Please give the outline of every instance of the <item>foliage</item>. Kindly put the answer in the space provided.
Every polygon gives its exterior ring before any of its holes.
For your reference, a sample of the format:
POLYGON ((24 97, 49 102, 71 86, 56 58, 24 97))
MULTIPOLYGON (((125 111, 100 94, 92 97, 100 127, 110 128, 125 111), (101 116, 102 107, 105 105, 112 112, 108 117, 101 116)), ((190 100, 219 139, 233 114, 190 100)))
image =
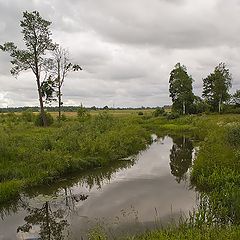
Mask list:
POLYGON ((122 239, 129 240, 177 240, 175 239, 182 240, 211 240, 215 239, 222 240, 238 240, 240 236, 240 227, 238 226, 227 226, 223 227, 205 226, 199 228, 195 227, 190 227, 186 224, 183 224, 178 227, 174 226, 163 229, 152 231, 138 236, 122 238, 122 239))
POLYGON ((234 114, 240 114, 240 106, 236 105, 228 104, 222 104, 222 113, 227 114, 231 113, 234 114))
POLYGON ((82 69, 78 64, 74 64, 70 62, 69 58, 69 54, 67 50, 57 45, 53 52, 52 53, 52 57, 48 60, 46 68, 46 74, 48 75, 48 79, 47 80, 42 83, 44 83, 43 94, 46 95, 46 99, 51 102, 52 101, 58 101, 58 119, 60 122, 61 118, 61 113, 62 109, 61 108, 63 104, 62 99, 62 87, 65 80, 69 72, 74 71, 82 70, 82 69))
POLYGON ((231 145, 237 147, 235 146, 240 146, 240 125, 239 123, 237 124, 232 124, 229 126, 228 126, 226 134, 227 142, 231 145))
POLYGON ((41 82, 40 75, 41 71, 43 71, 47 61, 45 55, 47 50, 53 50, 56 46, 52 43, 51 34, 49 27, 51 22, 44 20, 37 11, 29 12, 25 11, 23 14, 23 20, 19 22, 22 29, 23 38, 26 48, 22 50, 17 48, 13 42, 8 42, 1 46, 0 47, 3 51, 9 52, 12 59, 11 62, 13 66, 11 73, 16 76, 21 72, 31 69, 34 74, 36 79, 42 118, 45 127, 47 124, 44 113, 43 98, 41 86, 41 82))
POLYGON ((139 110, 138 115, 142 115, 141 116, 145 114, 141 111, 140 112, 139 110))
POLYGON ((77 114, 79 121, 85 121, 89 119, 90 117, 90 115, 87 109, 88 108, 86 108, 81 104, 77 112, 77 114))
POLYGON ((204 79, 203 80, 203 91, 202 95, 204 98, 212 108, 213 111, 216 111, 221 112, 221 104, 230 98, 229 92, 228 92, 231 86, 232 77, 229 71, 226 67, 225 63, 220 63, 219 65, 215 67, 214 72, 209 75, 204 79))
POLYGON ((210 112, 210 105, 205 101, 199 97, 197 96, 194 97, 194 101, 193 103, 190 107, 189 113, 190 112, 191 114, 208 113, 210 112))
MULTIPOLYGON (((66 121, 68 119, 66 115, 67 114, 61 114, 60 117, 60 121, 66 121)), ((57 120, 59 120, 59 116, 57 116, 57 120)))
POLYGON ((177 63, 174 68, 170 73, 169 86, 170 98, 171 96, 173 104, 172 109, 181 114, 189 113, 189 109, 194 100, 194 95, 192 91, 192 85, 193 81, 192 77, 188 75, 187 70, 185 66, 180 64, 181 63, 177 63))
POLYGON ((179 118, 181 116, 177 113, 173 113, 175 112, 168 114, 167 117, 168 120, 171 120, 179 118))
POLYGON ((24 112, 22 112, 21 116, 22 114, 22 119, 27 122, 33 122, 35 117, 34 116, 34 115, 31 109, 29 109, 25 110, 24 112))
POLYGON ((240 107, 240 90, 236 90, 236 91, 232 96, 232 100, 233 104, 234 104, 238 107, 240 107))
POLYGON ((240 224, 240 193, 239 189, 240 179, 240 163, 238 157, 239 139, 239 118, 232 116, 224 116, 220 118, 220 116, 202 117, 202 121, 196 121, 196 123, 200 129, 206 129, 205 140, 202 144, 199 151, 192 170, 191 177, 192 182, 202 194, 206 194, 205 201, 206 199, 207 212, 211 215, 212 221, 216 224, 240 224))
MULTIPOLYGON (((43 117, 42 119, 42 114, 37 114, 35 120, 35 126, 44 126, 43 117)), ((45 113, 46 125, 49 126, 53 124, 54 120, 51 114, 46 112, 45 113)))
POLYGON ((164 108, 158 107, 157 107, 153 113, 153 116, 156 117, 163 115, 165 112, 164 108))

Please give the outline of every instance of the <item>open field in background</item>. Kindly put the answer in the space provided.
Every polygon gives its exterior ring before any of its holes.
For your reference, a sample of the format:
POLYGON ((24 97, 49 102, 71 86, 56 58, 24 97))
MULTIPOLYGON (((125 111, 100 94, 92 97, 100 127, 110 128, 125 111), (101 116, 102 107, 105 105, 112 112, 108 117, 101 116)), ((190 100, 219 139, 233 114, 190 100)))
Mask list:
MULTIPOLYGON (((118 116, 125 116, 134 115, 138 115, 139 112, 141 112, 145 115, 152 115, 152 114, 154 110, 152 109, 145 109, 141 110, 107 110, 108 113, 112 115, 117 117, 118 116)), ((90 115, 95 116, 99 114, 100 113, 106 112, 106 110, 91 110, 89 111, 90 115)), ((64 115, 66 115, 66 117, 77 117, 77 112, 63 112, 64 115)), ((52 116, 57 117, 58 115, 58 113, 56 112, 50 112, 52 116)))
MULTIPOLYGON (((90 115, 95 116, 101 113, 103 113, 107 111, 110 114, 114 116, 122 116, 137 115, 141 112, 146 116, 151 116, 154 111, 154 109, 133 109, 121 110, 115 109, 117 110, 113 110, 109 109, 111 110, 89 110, 88 112, 90 115)), ((62 114, 63 114, 67 117, 72 118, 76 118, 77 116, 77 111, 63 111, 62 114)), ((48 112, 55 118, 57 118, 58 114, 58 112, 54 112, 50 111, 48 112)), ((21 112, 11 112, 19 116, 23 113, 21 112)), ((36 115, 40 112, 32 112, 36 115)), ((6 115, 10 113, 8 113, 0 113, 1 114, 6 115)), ((170 112, 170 111, 171 110, 167 111, 170 112)))

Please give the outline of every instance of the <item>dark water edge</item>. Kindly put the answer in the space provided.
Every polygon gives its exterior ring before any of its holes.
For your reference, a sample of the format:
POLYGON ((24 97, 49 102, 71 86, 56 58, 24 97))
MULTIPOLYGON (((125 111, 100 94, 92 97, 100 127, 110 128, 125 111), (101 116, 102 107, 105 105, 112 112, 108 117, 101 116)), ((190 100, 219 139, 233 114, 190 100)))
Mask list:
POLYGON ((89 230, 99 225, 104 226, 110 236, 114 237, 118 235, 136 233, 178 221, 179 217, 189 212, 196 206, 197 194, 194 190, 190 189, 189 174, 195 152, 193 140, 184 136, 166 136, 155 140, 149 148, 138 155, 135 159, 123 160, 104 168, 99 168, 81 175, 73 175, 50 186, 46 186, 30 189, 22 195, 19 201, 1 207, 0 216, 0 240, 32 238, 37 240, 40 236, 44 239, 78 239, 85 238, 89 230))

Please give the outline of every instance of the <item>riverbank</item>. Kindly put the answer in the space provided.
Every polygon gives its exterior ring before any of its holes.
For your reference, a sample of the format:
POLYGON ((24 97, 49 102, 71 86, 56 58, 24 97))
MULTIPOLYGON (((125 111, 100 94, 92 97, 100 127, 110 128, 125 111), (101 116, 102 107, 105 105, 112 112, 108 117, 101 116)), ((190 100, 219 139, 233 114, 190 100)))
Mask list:
MULTIPOLYGON (((197 138, 202 139, 198 153, 193 165, 191 173, 191 185, 198 190, 200 194, 200 202, 198 208, 194 214, 192 213, 188 216, 185 223, 178 226, 171 226, 171 228, 155 230, 139 236, 132 236, 124 239, 138 240, 147 239, 151 240, 162 239, 240 239, 240 229, 239 225, 240 221, 240 160, 240 119, 238 115, 206 115, 202 116, 188 116, 169 121, 164 118, 160 118, 150 119, 146 122, 142 123, 147 129, 155 132, 159 135, 169 133, 184 133, 197 136, 197 138)), ((103 234, 101 239, 109 239, 103 234)))
POLYGON ((48 128, 42 128, 36 127, 31 123, 6 121, 0 125, 0 202, 8 201, 17 197, 21 191, 28 187, 52 182, 61 177, 73 172, 83 172, 90 169, 101 167, 114 161, 134 155, 146 148, 151 141, 150 133, 145 128, 138 124, 135 117, 115 117, 106 113, 102 113, 85 121, 79 121, 75 118, 64 122, 60 126, 56 125, 48 128))

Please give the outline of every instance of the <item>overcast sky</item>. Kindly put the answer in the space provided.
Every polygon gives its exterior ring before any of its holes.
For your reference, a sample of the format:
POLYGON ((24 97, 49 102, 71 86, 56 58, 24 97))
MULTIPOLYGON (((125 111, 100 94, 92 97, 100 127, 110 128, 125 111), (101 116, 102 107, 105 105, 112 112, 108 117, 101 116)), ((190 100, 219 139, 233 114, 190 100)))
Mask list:
MULTIPOLYGON (((118 1, 105 0, 0 0, 0 44, 11 40, 22 47, 22 37, 19 23, 22 18, 22 11, 39 11, 43 18, 51 21, 52 39, 63 47, 69 50, 72 62, 79 63, 85 71, 76 72, 69 74, 63 87, 64 105, 78 105, 82 102, 86 106, 113 106, 117 107, 160 106, 171 103, 168 91, 169 73, 177 62, 186 65, 189 74, 194 78, 194 91, 197 95, 201 95, 202 89, 202 81, 214 68, 220 62, 225 62, 233 76, 233 91, 240 88, 240 0, 124 0, 118 1)), ((11 66, 9 55, 0 51, 0 107, 15 106, 38 106, 38 101, 35 78, 31 72, 24 72, 16 79, 10 75, 11 66)))

